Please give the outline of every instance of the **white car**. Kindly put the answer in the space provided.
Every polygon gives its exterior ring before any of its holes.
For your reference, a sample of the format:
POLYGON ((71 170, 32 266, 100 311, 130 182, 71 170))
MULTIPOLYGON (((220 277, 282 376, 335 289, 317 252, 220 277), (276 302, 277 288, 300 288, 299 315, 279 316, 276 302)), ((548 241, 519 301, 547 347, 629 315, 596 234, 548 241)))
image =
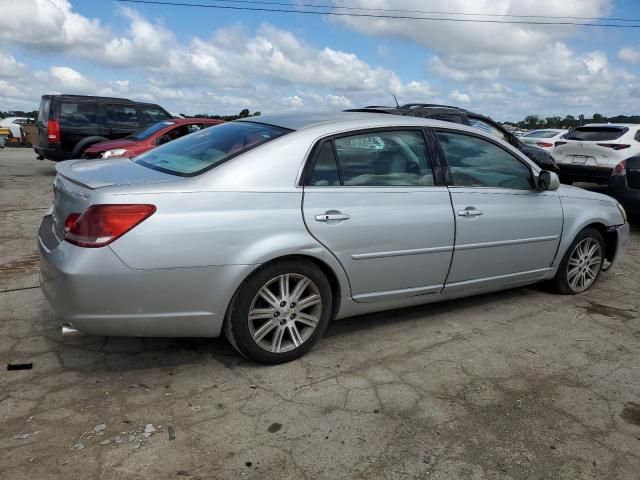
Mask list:
POLYGON ((576 128, 555 143, 554 156, 560 168, 561 182, 569 184, 578 181, 607 184, 614 167, 621 161, 640 153, 640 124, 589 124, 576 128))
POLYGON ((540 129, 529 132, 519 138, 526 144, 543 149, 551 153, 554 149, 555 145, 555 141, 560 139, 565 134, 570 131, 566 129, 540 129))
POLYGON ((4 127, 9 128, 13 137, 22 139, 22 135, 21 126, 29 121, 29 119, 24 117, 8 117, 0 120, 0 127, 4 127))

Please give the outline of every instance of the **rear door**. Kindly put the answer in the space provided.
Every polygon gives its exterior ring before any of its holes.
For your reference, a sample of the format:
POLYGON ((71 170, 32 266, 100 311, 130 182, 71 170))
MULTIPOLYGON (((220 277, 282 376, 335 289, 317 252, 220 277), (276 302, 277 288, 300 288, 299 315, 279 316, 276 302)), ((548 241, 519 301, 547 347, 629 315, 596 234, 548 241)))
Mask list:
POLYGON ((306 225, 311 234, 334 254, 342 264, 349 278, 353 298, 357 301, 367 302, 441 292, 450 265, 454 238, 454 221, 447 187, 434 181, 434 161, 426 146, 423 132, 419 129, 356 132, 326 140, 316 146, 304 188, 303 213, 306 225))
POLYGON ((456 238, 454 255, 445 290, 460 288, 469 290, 501 287, 540 278, 548 273, 557 251, 563 224, 563 216, 559 198, 556 192, 534 190, 532 173, 528 164, 497 143, 482 136, 466 132, 437 129, 435 133, 447 164, 452 204, 456 220, 456 238))

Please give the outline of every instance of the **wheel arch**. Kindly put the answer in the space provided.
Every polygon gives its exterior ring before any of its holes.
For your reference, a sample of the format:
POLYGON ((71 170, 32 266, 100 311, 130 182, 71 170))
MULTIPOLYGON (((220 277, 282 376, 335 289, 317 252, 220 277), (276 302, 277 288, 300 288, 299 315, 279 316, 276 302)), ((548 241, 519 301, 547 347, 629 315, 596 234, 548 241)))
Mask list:
POLYGON ((604 223, 600 222, 593 222, 583 227, 580 231, 590 228, 597 230, 603 237, 605 241, 605 259, 611 262, 615 256, 618 243, 617 235, 616 231, 607 227, 604 223))
POLYGON ((73 156, 81 154, 83 150, 92 145, 101 142, 109 140, 105 137, 99 136, 91 136, 82 139, 75 145, 72 154, 73 156))
POLYGON ((233 302, 237 294, 244 285, 246 281, 259 271, 271 265, 285 261, 304 260, 314 264, 325 276, 329 282, 332 294, 332 303, 331 320, 335 319, 341 307, 342 301, 345 295, 350 291, 346 275, 342 272, 336 272, 336 266, 332 266, 324 259, 305 253, 292 253, 276 256, 256 266, 247 273, 237 287, 227 306, 224 319, 224 323, 228 321, 229 312, 233 302))

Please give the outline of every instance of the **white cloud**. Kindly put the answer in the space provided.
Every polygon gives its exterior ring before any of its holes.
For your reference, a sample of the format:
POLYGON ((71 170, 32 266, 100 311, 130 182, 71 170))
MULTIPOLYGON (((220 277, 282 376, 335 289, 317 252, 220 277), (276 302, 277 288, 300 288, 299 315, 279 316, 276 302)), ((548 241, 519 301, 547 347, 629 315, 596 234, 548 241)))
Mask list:
POLYGON ((634 64, 640 64, 640 48, 623 47, 625 48, 620 49, 617 56, 621 61, 634 64))
POLYGON ((13 43, 40 50, 44 49, 51 50, 79 52, 88 52, 93 51, 103 43, 109 33, 97 19, 89 19, 72 11, 71 3, 66 0, 10 0, 3 2, 0 18, 0 40, 13 43))
POLYGON ((449 97, 455 101, 457 102, 464 103, 469 103, 472 101, 467 93, 458 92, 460 91, 456 90, 455 90, 450 93, 449 97))
MULTIPOLYGON (((394 19, 346 17, 340 17, 337 21, 367 35, 405 39, 441 53, 475 53, 509 55, 515 54, 526 55, 533 49, 555 40, 563 38, 575 32, 577 27, 561 26, 530 25, 510 23, 482 23, 439 21, 423 21, 407 19, 394 19)), ((478 13, 588 17, 596 17, 606 15, 611 9, 612 0, 476 0, 472 2, 467 0, 430 0, 427 6, 423 0, 334 0, 333 5, 355 7, 439 12, 478 13)), ((454 18, 466 20, 495 20, 500 18, 458 16, 454 18)), ((420 14, 411 15, 435 18, 452 17, 452 15, 420 14)), ((514 20, 509 17, 501 20, 514 20)))

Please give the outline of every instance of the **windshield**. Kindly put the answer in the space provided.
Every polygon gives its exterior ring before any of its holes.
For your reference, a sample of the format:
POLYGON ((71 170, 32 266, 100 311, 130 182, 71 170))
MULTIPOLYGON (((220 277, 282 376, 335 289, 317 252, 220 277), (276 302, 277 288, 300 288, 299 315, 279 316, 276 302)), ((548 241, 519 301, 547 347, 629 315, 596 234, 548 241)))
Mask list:
POLYGON ((549 130, 537 130, 524 135, 524 137, 541 138, 551 138, 559 134, 560 132, 553 131, 549 130))
POLYGON ((150 126, 145 127, 139 130, 128 136, 128 138, 136 140, 144 140, 150 137, 159 131, 165 128, 174 124, 176 122, 168 121, 163 121, 154 124, 150 126))
POLYGON ((290 130, 274 126, 249 122, 230 122, 211 127, 176 140, 138 156, 134 162, 149 168, 178 176, 195 176, 216 166, 233 157, 290 132, 290 130))

